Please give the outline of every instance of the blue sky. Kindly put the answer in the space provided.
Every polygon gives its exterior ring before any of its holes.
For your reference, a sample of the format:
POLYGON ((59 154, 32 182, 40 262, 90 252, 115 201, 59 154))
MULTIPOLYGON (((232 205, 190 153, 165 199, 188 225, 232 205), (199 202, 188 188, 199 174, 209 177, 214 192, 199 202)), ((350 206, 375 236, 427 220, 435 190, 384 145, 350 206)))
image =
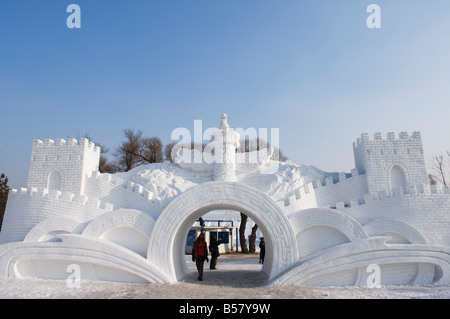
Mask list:
POLYGON ((203 120, 203 128, 218 127, 221 113, 227 113, 231 127, 280 128, 280 148, 295 163, 312 164, 326 171, 350 171, 354 166, 352 143, 361 133, 415 131, 422 132, 426 160, 430 162, 432 156, 450 149, 450 0, 333 1, 267 0, 157 0, 107 1, 59 0, 27 1, 1 0, 0 5, 0 171, 8 175, 12 188, 25 186, 33 139, 64 138, 87 134, 113 151, 123 139, 123 129, 130 128, 142 130, 145 136, 159 136, 165 144, 169 142, 172 130, 178 127, 193 129, 194 120, 203 120), (73 2, 81 7, 81 29, 68 29, 66 7, 73 2), (381 9, 381 29, 367 29, 367 5, 377 3, 381 9))

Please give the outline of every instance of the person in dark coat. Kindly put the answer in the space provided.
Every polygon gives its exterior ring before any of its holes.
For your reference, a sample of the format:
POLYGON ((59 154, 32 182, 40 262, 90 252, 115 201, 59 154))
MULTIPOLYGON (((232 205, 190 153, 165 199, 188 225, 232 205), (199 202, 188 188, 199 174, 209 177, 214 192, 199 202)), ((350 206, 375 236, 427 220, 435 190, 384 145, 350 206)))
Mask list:
POLYGON ((265 253, 265 246, 264 237, 261 237, 260 240, 259 249, 260 247, 260 256, 259 263, 263 264, 264 263, 265 253))
POLYGON ((205 240, 205 234, 201 233, 198 237, 196 241, 194 243, 192 250, 192 261, 195 261, 198 272, 199 273, 198 280, 201 281, 203 280, 203 271, 205 259, 208 263, 209 262, 208 255, 208 246, 206 241, 205 240))
POLYGON ((201 227, 201 233, 204 233, 205 231, 204 226, 205 228, 205 223, 203 219, 202 218, 201 216, 199 219, 199 223, 201 227))
POLYGON ((211 252, 211 256, 210 269, 217 269, 216 264, 217 266, 217 259, 220 255, 219 250, 220 241, 217 241, 216 236, 212 235, 210 240, 209 251, 211 252))

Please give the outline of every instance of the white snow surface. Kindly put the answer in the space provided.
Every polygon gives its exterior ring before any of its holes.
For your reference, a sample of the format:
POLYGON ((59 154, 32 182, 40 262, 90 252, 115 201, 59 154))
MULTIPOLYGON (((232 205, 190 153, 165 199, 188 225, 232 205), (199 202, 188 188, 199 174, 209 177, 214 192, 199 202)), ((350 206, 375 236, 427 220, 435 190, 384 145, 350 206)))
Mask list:
MULTIPOLYGON (((155 194, 159 200, 165 200, 182 193, 188 189, 200 184, 213 180, 212 172, 201 172, 180 168, 180 166, 171 162, 164 162, 139 166, 127 172, 119 173, 114 174, 114 177, 120 178, 126 182, 133 182, 141 185, 155 194)), ((303 185, 318 179, 336 174, 325 172, 311 165, 299 165, 289 161, 287 162, 279 162, 278 171, 274 174, 263 174, 258 170, 241 174, 237 174, 236 181, 244 183, 254 187, 269 195, 276 201, 282 199, 286 194, 298 188, 303 185)))
MULTIPOLYGON (((73 298, 104 299, 108 298, 119 299, 140 299, 144 298, 157 299, 202 299, 206 298, 213 299, 324 299, 358 299, 362 298, 389 299, 405 298, 436 299, 450 299, 450 286, 383 286, 379 288, 349 287, 313 287, 274 285, 267 285, 266 276, 261 270, 257 255, 229 255, 219 256, 218 270, 208 270, 209 264, 205 264, 204 281, 198 282, 194 263, 186 255, 186 260, 191 273, 180 282, 171 284, 131 284, 82 281, 80 288, 69 288, 64 280, 47 280, 6 278, 0 279, 0 299, 19 298, 43 298, 58 299, 73 298)), ((153 192, 161 200, 168 200, 190 188, 213 179, 211 172, 196 172, 184 169, 173 163, 167 162, 138 167, 128 172, 115 174, 114 177, 120 178, 127 182, 134 182, 153 192)), ((312 181, 336 174, 324 172, 311 165, 298 165, 291 162, 281 162, 277 173, 264 175, 257 171, 235 176, 238 181, 253 186, 277 200, 299 187, 312 181)), ((217 217, 221 217, 221 212, 216 212, 217 217)), ((225 215, 234 219, 233 216, 225 215)))
POLYGON ((450 286, 383 286, 379 288, 344 287, 314 287, 266 285, 266 274, 261 272, 261 265, 258 261, 258 255, 230 255, 221 255, 218 260, 218 270, 209 270, 209 264, 205 262, 204 280, 199 283, 195 266, 188 255, 186 259, 191 272, 182 282, 171 284, 125 284, 106 282, 97 282, 81 281, 80 288, 69 288, 66 281, 60 280, 42 280, 9 278, 0 280, 0 299, 7 299, 147 299, 450 299, 450 286))

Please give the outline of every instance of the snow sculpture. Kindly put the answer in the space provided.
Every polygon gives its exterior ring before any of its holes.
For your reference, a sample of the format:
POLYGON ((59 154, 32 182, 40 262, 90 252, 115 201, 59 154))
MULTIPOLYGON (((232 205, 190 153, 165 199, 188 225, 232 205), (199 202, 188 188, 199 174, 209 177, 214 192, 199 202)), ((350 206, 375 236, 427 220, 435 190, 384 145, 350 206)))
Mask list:
POLYGON ((27 187, 11 191, 0 237, 0 277, 66 279, 68 266, 75 264, 79 266, 83 280, 168 283, 180 280, 188 273, 184 252, 187 232, 195 220, 209 211, 226 209, 244 212, 260 226, 265 238, 267 250, 263 271, 268 275, 269 283, 323 286, 369 285, 372 269, 379 269, 380 284, 409 285, 450 284, 450 193, 448 188, 428 185, 420 133, 401 132, 398 138, 390 132, 384 140, 379 132, 371 140, 365 132, 353 145, 355 168, 349 173, 327 173, 310 166, 276 162, 279 169, 271 174, 262 173, 265 167, 274 163, 273 148, 247 153, 237 153, 240 135, 229 127, 227 115, 222 114, 220 127, 213 135, 211 143, 200 154, 193 150, 179 150, 174 161, 142 166, 125 173, 103 174, 98 172, 99 148, 87 140, 37 140, 33 143, 27 187))
POLYGON ((227 114, 222 114, 221 119, 220 130, 213 132, 211 142, 206 146, 201 155, 197 154, 198 150, 191 150, 180 148, 175 157, 175 161, 180 167, 199 172, 213 172, 214 181, 236 181, 236 172, 244 173, 256 170, 264 165, 271 159, 273 152, 273 148, 243 153, 237 153, 236 150, 240 145, 239 141, 240 137, 239 133, 230 129, 227 120, 227 114), (200 159, 198 164, 196 158, 200 159))

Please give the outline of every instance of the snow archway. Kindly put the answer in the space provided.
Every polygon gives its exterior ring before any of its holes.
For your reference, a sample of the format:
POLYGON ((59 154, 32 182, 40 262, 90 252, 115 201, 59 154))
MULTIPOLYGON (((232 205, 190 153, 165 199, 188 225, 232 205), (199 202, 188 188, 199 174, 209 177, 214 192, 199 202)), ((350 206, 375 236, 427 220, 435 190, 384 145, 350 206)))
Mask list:
POLYGON ((215 181, 202 184, 189 189, 172 201, 161 214, 155 224, 149 242, 147 257, 151 262, 159 266, 161 271, 165 272, 170 279, 174 282, 188 274, 188 270, 184 255, 185 249, 186 234, 196 219, 207 212, 216 209, 231 209, 243 212, 256 222, 263 232, 266 242, 266 257, 263 270, 269 276, 269 280, 284 272, 298 260, 298 250, 295 235, 287 217, 280 207, 266 194, 250 186, 234 182, 219 182, 215 181))

